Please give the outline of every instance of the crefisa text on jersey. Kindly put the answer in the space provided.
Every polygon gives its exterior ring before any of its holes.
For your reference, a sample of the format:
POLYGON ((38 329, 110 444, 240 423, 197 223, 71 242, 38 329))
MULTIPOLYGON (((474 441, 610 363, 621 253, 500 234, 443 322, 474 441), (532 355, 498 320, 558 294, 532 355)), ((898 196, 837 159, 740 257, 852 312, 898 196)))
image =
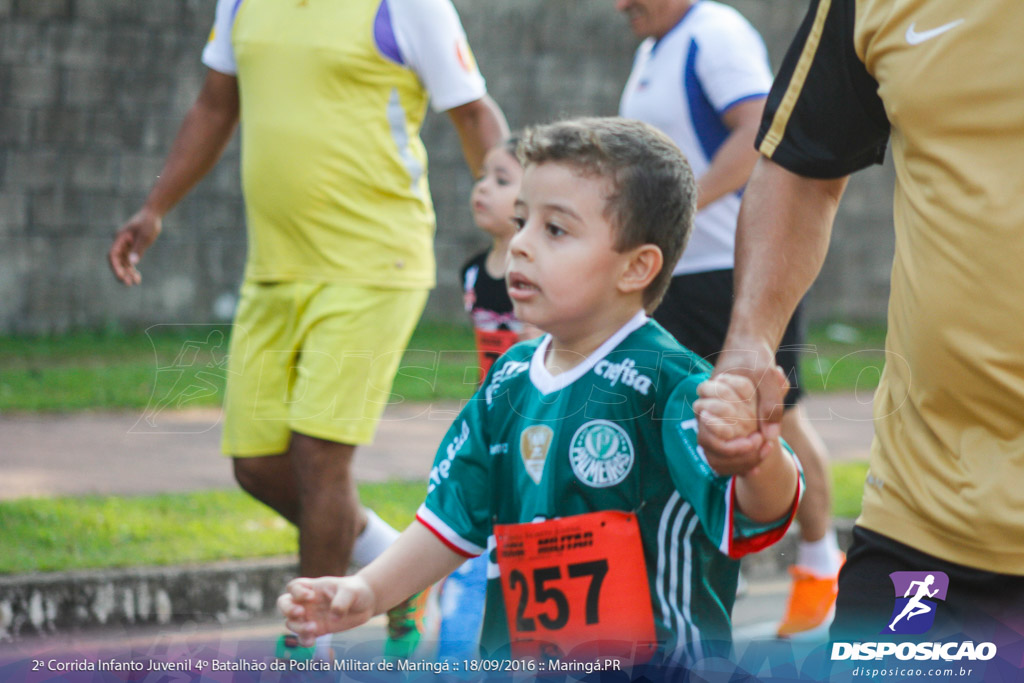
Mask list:
POLYGON ((470 428, 468 422, 463 419, 460 430, 452 439, 446 449, 446 458, 441 461, 435 466, 431 470, 428 477, 428 493, 433 491, 435 487, 441 483, 442 479, 447 479, 449 475, 451 464, 460 448, 463 446, 470 436, 470 428))
POLYGON ((631 387, 643 395, 647 395, 652 384, 652 379, 648 376, 640 373, 636 368, 636 362, 631 358, 627 358, 618 363, 612 363, 607 360, 601 360, 594 366, 594 371, 597 375, 609 380, 612 387, 620 382, 631 387))

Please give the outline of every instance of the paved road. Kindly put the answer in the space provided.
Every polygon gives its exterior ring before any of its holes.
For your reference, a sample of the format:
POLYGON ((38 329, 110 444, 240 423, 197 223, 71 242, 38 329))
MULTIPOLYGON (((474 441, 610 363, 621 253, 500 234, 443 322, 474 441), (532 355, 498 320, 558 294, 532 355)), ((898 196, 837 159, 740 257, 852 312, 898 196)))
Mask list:
MULTIPOLYGON (((22 497, 91 494, 143 494, 226 488, 234 487, 229 461, 219 455, 220 410, 210 409, 161 413, 155 416, 136 413, 79 413, 68 415, 0 416, 0 501, 22 497)), ((425 479, 436 448, 459 407, 457 403, 443 402, 430 404, 400 404, 387 409, 374 444, 360 449, 355 462, 360 480, 377 481, 398 478, 425 479)), ((830 448, 834 460, 866 460, 872 432, 871 398, 842 393, 809 397, 804 403, 809 416, 830 448)))
MULTIPOLYGON (((164 413, 153 419, 131 413, 28 416, 0 416, 0 500, 31 496, 154 493, 235 487, 227 460, 218 456, 220 411, 215 410, 164 413)), ((24 662, 51 655, 107 652, 122 657, 154 658, 168 662, 196 654, 228 660, 264 656, 271 651, 282 624, 277 618, 259 618, 240 623, 121 628, 29 638, 0 644, 0 674, 5 661, 24 662)), ((387 411, 375 444, 361 449, 356 463, 361 479, 425 478, 435 449, 459 407, 456 403, 397 405, 387 411)), ((834 459, 850 460, 865 459, 871 438, 871 403, 846 394, 810 398, 805 404, 808 414, 828 444, 834 459)), ((770 638, 785 605, 789 585, 786 577, 778 573, 753 577, 733 610, 737 642, 770 638)), ((379 650, 384 627, 379 618, 369 626, 340 637, 339 647, 368 658, 379 650)))
MULTIPOLYGON (((264 660, 273 653, 276 641, 282 630, 282 621, 275 617, 262 617, 228 624, 190 623, 181 625, 102 628, 82 632, 24 638, 10 642, 0 642, 0 675, 4 672, 4 662, 47 661, 51 656, 68 661, 82 658, 171 662, 189 659, 214 659, 224 662, 247 660, 264 660)), ((784 606, 789 586, 786 580, 752 582, 746 593, 739 597, 733 611, 734 637, 740 652, 746 643, 770 640, 774 637, 774 626, 784 606)), ((337 659, 349 658, 373 659, 383 648, 384 618, 378 616, 362 627, 333 637, 337 659)), ((823 632, 800 638, 803 647, 810 647, 824 640, 823 632)))

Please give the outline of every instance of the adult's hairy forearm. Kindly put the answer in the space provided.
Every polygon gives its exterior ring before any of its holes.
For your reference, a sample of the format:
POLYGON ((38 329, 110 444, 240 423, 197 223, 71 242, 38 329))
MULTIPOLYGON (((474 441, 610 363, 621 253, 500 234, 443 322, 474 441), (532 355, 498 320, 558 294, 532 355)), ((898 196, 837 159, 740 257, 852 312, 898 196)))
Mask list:
POLYGON ((746 189, 740 213, 736 241, 735 298, 727 346, 740 340, 757 340, 775 349, 795 308, 818 274, 827 252, 833 220, 848 178, 819 180, 796 175, 763 157, 756 166, 746 189))

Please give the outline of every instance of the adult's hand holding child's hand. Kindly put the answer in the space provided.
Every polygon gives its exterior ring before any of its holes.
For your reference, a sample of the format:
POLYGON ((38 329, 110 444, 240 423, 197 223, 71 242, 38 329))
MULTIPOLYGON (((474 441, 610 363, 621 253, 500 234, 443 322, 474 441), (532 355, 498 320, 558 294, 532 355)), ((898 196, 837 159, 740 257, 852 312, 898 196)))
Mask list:
MULTIPOLYGON (((777 432, 766 434, 759 411, 758 387, 749 376, 724 371, 698 386, 698 400, 694 405, 694 412, 698 419, 698 441, 711 467, 721 476, 743 475, 754 469, 770 450, 770 446, 778 439, 777 432)), ((776 372, 770 372, 761 380, 779 384, 775 387, 784 394, 785 378, 776 367, 776 372)))

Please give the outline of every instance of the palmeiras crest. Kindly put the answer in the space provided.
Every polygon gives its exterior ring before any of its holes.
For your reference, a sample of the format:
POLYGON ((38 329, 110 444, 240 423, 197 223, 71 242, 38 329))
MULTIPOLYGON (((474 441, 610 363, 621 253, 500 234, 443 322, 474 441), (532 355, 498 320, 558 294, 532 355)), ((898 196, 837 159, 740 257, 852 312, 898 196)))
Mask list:
POLYGON ((592 487, 601 488, 613 486, 623 481, 632 469, 635 460, 634 447, 626 431, 613 422, 606 420, 592 420, 582 425, 574 434, 570 443, 569 456, 572 469, 579 480, 592 487))

